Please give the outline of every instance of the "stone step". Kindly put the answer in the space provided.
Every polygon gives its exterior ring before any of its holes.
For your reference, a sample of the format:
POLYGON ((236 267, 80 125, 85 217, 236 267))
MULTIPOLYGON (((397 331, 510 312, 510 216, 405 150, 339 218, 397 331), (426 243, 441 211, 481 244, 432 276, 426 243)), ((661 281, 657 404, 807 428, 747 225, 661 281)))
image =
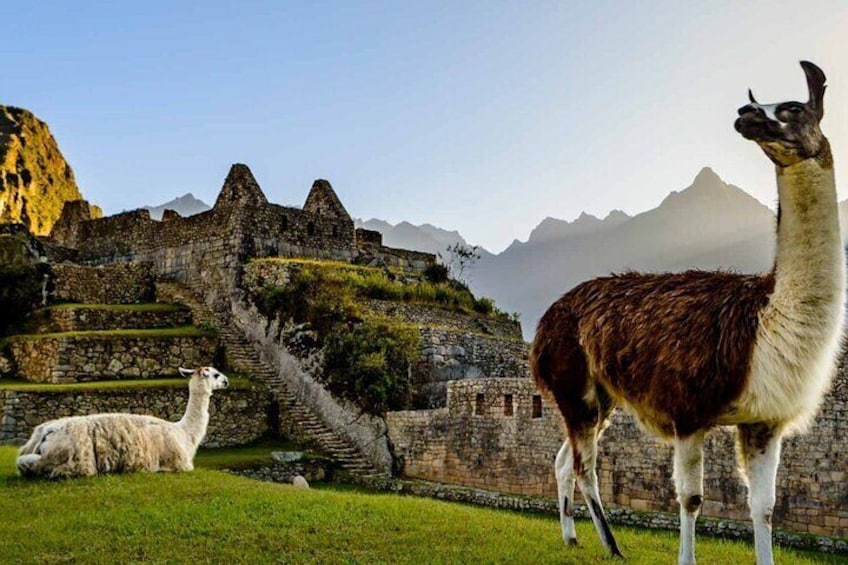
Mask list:
POLYGON ((375 468, 359 453, 357 449, 330 429, 306 406, 293 394, 289 391, 284 381, 275 370, 264 362, 254 346, 238 331, 233 328, 226 316, 214 314, 190 288, 174 283, 157 283, 157 297, 161 300, 171 301, 186 305, 191 309, 195 318, 212 320, 214 327, 218 330, 221 343, 225 346, 227 360, 229 365, 256 378, 268 386, 279 403, 284 406, 293 426, 307 436, 313 438, 329 456, 337 460, 344 469, 359 474, 379 474, 375 468))

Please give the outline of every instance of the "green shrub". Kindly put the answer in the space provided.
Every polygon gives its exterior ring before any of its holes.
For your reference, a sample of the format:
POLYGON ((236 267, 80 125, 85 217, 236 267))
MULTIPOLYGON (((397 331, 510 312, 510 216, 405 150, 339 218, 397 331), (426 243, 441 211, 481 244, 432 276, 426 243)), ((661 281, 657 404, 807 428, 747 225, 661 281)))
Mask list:
POLYGON ((436 284, 446 283, 449 278, 449 270, 447 266, 437 263, 433 263, 426 268, 424 272, 425 279, 436 284))
POLYGON ((281 317, 292 320, 297 323, 309 323, 320 336, 329 333, 335 325, 359 318, 360 314, 353 289, 337 276, 333 276, 324 271, 300 266, 291 269, 289 281, 286 286, 266 286, 257 298, 257 305, 262 313, 268 317, 281 317))
POLYGON ((381 415, 388 411, 408 408, 412 391, 411 366, 418 358, 420 337, 415 329, 382 322, 369 321, 333 333, 326 338, 325 343, 323 379, 329 390, 339 396, 350 400, 367 412, 381 415))
POLYGON ((482 314, 487 315, 491 314, 494 310, 494 303, 492 299, 486 297, 482 297, 474 300, 473 307, 474 311, 482 314))

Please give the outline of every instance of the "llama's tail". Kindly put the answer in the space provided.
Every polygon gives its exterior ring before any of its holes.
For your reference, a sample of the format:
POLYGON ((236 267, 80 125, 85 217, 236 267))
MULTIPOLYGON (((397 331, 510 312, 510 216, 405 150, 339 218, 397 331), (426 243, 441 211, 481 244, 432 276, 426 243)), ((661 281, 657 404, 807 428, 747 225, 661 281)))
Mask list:
POLYGON ((559 408, 568 422, 568 412, 583 412, 583 398, 587 390, 596 386, 589 374, 586 356, 579 342, 576 317, 567 303, 561 300, 553 305, 540 320, 530 353, 529 360, 530 369, 538 389, 548 402, 559 408))
POLYGON ((530 349, 529 360, 530 370, 536 384, 538 390, 551 402, 555 402, 552 379, 554 378, 553 356, 552 355, 555 345, 552 340, 553 336, 545 323, 545 318, 543 317, 538 326, 537 331, 530 349))

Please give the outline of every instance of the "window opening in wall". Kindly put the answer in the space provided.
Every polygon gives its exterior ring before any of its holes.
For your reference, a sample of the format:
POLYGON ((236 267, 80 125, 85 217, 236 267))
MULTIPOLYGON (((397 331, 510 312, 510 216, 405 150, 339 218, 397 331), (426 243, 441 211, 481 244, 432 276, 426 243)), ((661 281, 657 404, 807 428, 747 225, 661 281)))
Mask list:
POLYGON ((532 401, 532 418, 542 418, 542 400, 540 395, 534 395, 532 401))
POLYGON ((513 394, 504 394, 504 416, 513 416, 514 412, 513 399, 513 394))
POLYGON ((484 402, 485 398, 483 393, 478 393, 476 396, 475 411, 475 415, 484 415, 485 406, 484 402))
POLYGON ((307 234, 311 236, 315 234, 315 226, 314 222, 309 222, 307 225, 307 234))
POLYGON ((334 225, 333 227, 332 225, 332 235, 334 238, 338 237, 339 232, 338 227, 334 225))
POLYGON ((287 216, 283 216, 281 222, 281 229, 283 230, 287 230, 288 228, 288 220, 287 216))

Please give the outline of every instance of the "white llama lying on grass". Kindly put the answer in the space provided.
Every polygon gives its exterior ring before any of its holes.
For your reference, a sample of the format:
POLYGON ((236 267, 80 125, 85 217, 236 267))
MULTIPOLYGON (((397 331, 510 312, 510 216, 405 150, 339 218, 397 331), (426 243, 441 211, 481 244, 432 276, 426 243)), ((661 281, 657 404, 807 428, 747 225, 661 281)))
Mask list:
POLYGON ((151 416, 122 413, 100 414, 62 418, 46 422, 36 427, 29 441, 21 448, 16 463, 21 476, 57 478, 140 471, 192 471, 194 454, 206 433, 209 420, 209 404, 212 391, 228 387, 228 378, 212 367, 204 367, 196 370, 179 368, 181 375, 190 376, 188 405, 184 416, 179 422, 173 423, 151 416))

